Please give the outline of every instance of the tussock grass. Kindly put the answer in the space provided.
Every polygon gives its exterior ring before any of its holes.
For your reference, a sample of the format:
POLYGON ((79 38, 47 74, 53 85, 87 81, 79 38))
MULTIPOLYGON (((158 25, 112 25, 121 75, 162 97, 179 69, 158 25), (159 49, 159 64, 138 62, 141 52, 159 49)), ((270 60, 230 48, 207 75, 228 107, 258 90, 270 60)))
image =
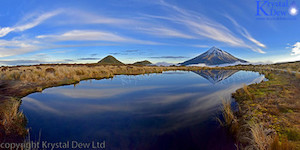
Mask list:
POLYGON ((295 145, 289 142, 285 139, 281 141, 280 141, 278 136, 276 136, 273 141, 271 145, 271 146, 270 150, 296 150, 296 149, 295 145))
POLYGON ((296 78, 300 79, 300 72, 296 72, 295 74, 296 78))
POLYGON ((13 123, 13 121, 20 117, 22 117, 23 114, 20 112, 18 112, 18 109, 19 105, 16 101, 16 103, 13 103, 11 110, 12 111, 6 112, 4 114, 3 122, 1 122, 5 125, 8 125, 13 123))
POLYGON ((46 66, 40 65, 42 66, 30 66, 16 67, 3 69, 0 72, 0 80, 10 80, 26 82, 55 82, 70 79, 77 82, 81 80, 86 79, 97 78, 95 79, 104 78, 110 78, 116 75, 120 75, 124 74, 129 75, 134 75, 150 73, 162 73, 163 71, 176 70, 190 71, 199 70, 203 69, 199 67, 164 67, 142 66, 105 66, 95 65, 91 66, 85 65, 60 65, 46 66))
POLYGON ((292 74, 292 69, 291 68, 287 68, 287 73, 292 74))
MULTIPOLYGON (((232 112, 230 102, 223 101, 223 120, 219 119, 221 125, 230 127, 230 132, 239 136, 237 138, 247 137, 246 142, 237 145, 242 148, 248 144, 253 145, 251 149, 279 149, 292 149, 294 143, 299 142, 298 137, 299 131, 286 131, 287 126, 295 127, 295 123, 299 118, 299 104, 294 95, 297 94, 294 84, 297 84, 294 79, 299 78, 297 75, 291 74, 293 70, 300 72, 300 62, 295 63, 290 63, 270 65, 260 65, 256 66, 252 65, 241 65, 229 67, 219 67, 215 68, 203 67, 164 67, 142 66, 124 65, 120 66, 98 65, 91 64, 79 65, 74 64, 68 65, 49 65, 29 66, 1 67, 0 72, 0 81, 6 81, 12 83, 16 83, 16 91, 14 97, 21 97, 32 92, 40 91, 44 88, 66 84, 75 84, 81 80, 90 79, 94 79, 111 78, 115 75, 123 75, 121 74, 132 75, 158 73, 165 71, 176 70, 188 71, 211 70, 249 70, 259 72, 265 75, 270 81, 260 83, 253 86, 249 86, 245 85, 234 94, 237 102, 241 108, 239 112, 232 112), (269 129, 274 130, 276 136, 274 138, 265 132, 269 129), (257 122, 257 124, 248 125, 248 122, 257 122), (289 68, 288 73, 283 73, 289 68), (281 76, 277 74, 281 72, 281 76), (24 88, 17 88, 19 86, 24 88)), ((6 124, 6 129, 19 129, 14 122, 22 123, 22 113, 11 111, 17 107, 15 106, 0 107, 0 115, 1 125, 6 124), (4 113, 9 110, 12 114, 4 113)))
MULTIPOLYGON (((240 135, 237 140, 241 143, 239 148, 246 149, 271 150, 285 150, 300 149, 299 129, 299 121, 300 117, 299 112, 299 81, 291 71, 291 74, 285 72, 286 69, 282 68, 283 70, 268 71, 264 70, 260 70, 260 72, 266 75, 269 80, 258 84, 253 84, 242 88, 233 93, 233 96, 241 108, 237 116, 239 123, 239 133, 240 135)), ((258 66, 255 70, 259 70, 258 66)))
POLYGON ((297 149, 294 144, 290 143, 288 140, 284 139, 280 141, 278 136, 276 136, 273 140, 273 141, 270 146, 270 150, 295 150, 297 149))
POLYGON ((287 136, 287 139, 293 141, 300 141, 300 132, 295 128, 296 129, 292 128, 291 129, 287 129, 284 131, 286 136, 287 136))
POLYGON ((252 137, 251 142, 252 144, 250 145, 254 147, 254 149, 261 150, 269 150, 271 146, 270 144, 271 144, 273 140, 271 136, 266 135, 266 132, 265 132, 263 127, 257 123, 250 123, 249 125, 251 132, 252 137))
POLYGON ((236 135, 238 131, 239 126, 237 118, 234 113, 231 107, 231 101, 229 100, 222 100, 222 108, 221 106, 222 114, 222 118, 217 118, 217 120, 220 124, 220 125, 228 127, 229 131, 233 134, 236 135))
POLYGON ((3 114, 1 120, 1 126, 3 126, 6 134, 11 134, 16 132, 21 135, 22 133, 23 135, 26 131, 24 127, 25 125, 25 117, 23 113, 19 111, 20 102, 15 100, 12 100, 12 103, 6 106, 10 108, 5 108, 10 111, 1 111, 3 114))
POLYGON ((244 83, 243 88, 244 92, 246 93, 249 98, 249 99, 253 100, 254 99, 253 95, 249 92, 248 86, 245 84, 244 83))

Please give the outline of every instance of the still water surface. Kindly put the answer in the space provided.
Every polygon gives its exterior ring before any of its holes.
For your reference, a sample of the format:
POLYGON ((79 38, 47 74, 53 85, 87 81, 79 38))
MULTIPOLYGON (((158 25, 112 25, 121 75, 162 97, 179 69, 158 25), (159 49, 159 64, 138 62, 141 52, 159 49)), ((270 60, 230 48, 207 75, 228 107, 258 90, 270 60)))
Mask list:
POLYGON ((245 84, 257 83, 264 80, 264 76, 253 72, 220 70, 222 71, 215 71, 185 72, 182 71, 172 72, 165 72, 161 74, 157 74, 130 76, 120 75, 110 79, 81 81, 79 84, 50 88, 45 90, 41 93, 33 93, 23 99, 20 109, 26 116, 28 120, 27 126, 30 130, 31 139, 36 140, 52 142, 78 141, 78 142, 105 141, 106 149, 126 149, 131 150, 138 149, 145 150, 149 149, 158 150, 179 149, 183 150, 204 149, 234 149, 235 147, 232 139, 218 124, 214 119, 219 115, 221 102, 223 98, 230 98, 231 93, 245 84))

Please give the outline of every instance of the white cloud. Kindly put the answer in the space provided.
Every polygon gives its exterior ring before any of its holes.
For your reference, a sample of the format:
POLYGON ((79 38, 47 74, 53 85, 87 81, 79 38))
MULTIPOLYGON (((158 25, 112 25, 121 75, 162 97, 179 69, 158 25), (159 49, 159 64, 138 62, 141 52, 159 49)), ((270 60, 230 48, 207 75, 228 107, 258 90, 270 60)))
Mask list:
MULTIPOLYGON (((93 43, 89 43, 71 44, 62 45, 60 44, 56 44, 50 43, 54 41, 46 40, 42 40, 38 41, 37 39, 31 40, 33 39, 28 39, 20 38, 18 39, 16 38, 12 40, 0 40, 0 58, 3 57, 13 56, 23 54, 40 50, 52 49, 61 48, 66 48, 81 47, 100 46, 110 46, 115 45, 117 44, 101 43, 97 42, 93 43)), ((54 53, 64 53, 59 51, 57 52, 54 53)), ((155 43, 150 43, 149 41, 149 44, 157 44, 155 43)), ((143 41, 139 41, 137 42, 141 42, 143 41)), ((71 51, 73 50, 69 50, 67 51, 71 51)))
POLYGON ((67 21, 64 20, 60 22, 66 24, 102 24, 117 25, 124 26, 122 25, 135 24, 139 24, 139 22, 135 21, 136 20, 125 18, 127 19, 111 17, 95 14, 79 10, 73 9, 67 9, 64 13, 64 14, 69 16, 65 18, 69 20, 67 21), (78 21, 79 20, 81 21, 78 21))
MULTIPOLYGON (((77 24, 105 24, 135 32, 139 30, 146 34, 162 37, 169 37, 191 39, 199 39, 203 38, 210 39, 228 44, 232 46, 248 48, 261 53, 265 53, 260 48, 247 44, 223 25, 195 12, 185 10, 173 5, 161 1, 159 4, 171 10, 171 16, 156 16, 146 15, 146 19, 141 16, 134 18, 125 18, 127 17, 118 18, 110 17, 72 9, 57 10, 41 14, 33 14, 23 18, 20 22, 13 26, 0 28, 0 37, 4 37, 11 32, 21 32, 35 27, 49 19, 57 15, 62 15, 66 19, 60 20, 52 20, 56 23, 64 23, 56 25, 72 25, 73 28, 77 24), (170 21, 169 23, 178 25, 171 28, 164 26, 159 21, 159 19, 170 21)), ((15 38, 11 40, 0 40, 0 57, 13 56, 43 49, 86 46, 97 46, 113 44, 128 43, 151 45, 160 45, 165 43, 142 40, 120 35, 114 32, 95 30, 75 30, 71 29, 69 30, 48 35, 39 35, 32 38, 23 38, 19 39, 15 38), (78 45, 74 45, 74 43, 67 45, 58 45, 58 41, 83 41, 78 45)), ((265 47, 265 45, 261 43, 250 35, 247 30, 242 30, 242 35, 260 47, 265 47)), ((197 47, 207 47, 207 45, 191 45, 197 47)))
POLYGON ((163 27, 149 27, 145 28, 141 28, 139 29, 145 32, 145 33, 155 35, 161 37, 161 36, 166 37, 174 37, 190 39, 194 39, 197 37, 194 37, 194 36, 183 33, 174 29, 163 27))
POLYGON ((49 64, 54 63, 52 64, 63 63, 79 63, 77 62, 79 61, 75 62, 71 59, 47 59, 47 56, 41 56, 38 58, 34 58, 38 56, 32 56, 34 57, 25 58, 21 57, 16 59, 1 59, 0 61, 0 65, 7 66, 18 65, 22 64, 23 65, 28 65, 45 64, 49 64), (42 57, 42 61, 41 59, 42 57))
POLYGON ((0 28, 0 37, 4 37, 5 36, 9 33, 14 31, 15 32, 21 32, 32 28, 40 24, 44 21, 56 15, 57 15, 62 12, 59 10, 55 10, 57 11, 54 11, 42 14, 37 17, 29 19, 26 19, 25 23, 19 24, 12 27, 6 27, 0 28), (27 21, 27 20, 31 20, 29 21, 27 21))
POLYGON ((245 37, 257 45, 261 47, 266 48, 266 45, 263 44, 252 37, 251 36, 250 34, 246 34, 245 37))
POLYGON ((6 35, 12 31, 15 30, 9 27, 3 27, 5 28, 1 28, 0 31, 0 37, 2 37, 6 35))
MULTIPOLYGON (((238 24, 236 20, 235 20, 231 17, 227 15, 224 16, 229 19, 238 29, 242 36, 243 36, 247 39, 254 43, 258 46, 264 48, 266 48, 266 46, 267 45, 263 44, 251 36, 250 34, 245 28, 238 24)), ((265 53, 262 51, 260 51, 260 53, 265 53)))
POLYGON ((292 47, 292 55, 299 55, 300 53, 300 42, 296 42, 292 47))
POLYGON ((139 44, 147 44, 151 45, 162 44, 160 43, 159 43, 148 41, 141 40, 125 37, 109 32, 104 31, 92 30, 71 30, 73 31, 69 31, 62 34, 54 35, 40 35, 35 38, 42 39, 47 39, 57 41, 100 41, 119 42, 127 42, 139 44))
MULTIPOLYGON (((15 37, 12 39, 4 39, 0 40, 0 57, 4 57, 17 55, 44 49, 58 48, 79 47, 92 46, 115 45, 119 43, 103 43, 100 41, 111 42, 117 42, 153 45, 163 44, 161 43, 136 39, 118 35, 117 34, 105 31, 91 30, 72 30, 66 32, 62 34, 44 35, 37 36, 32 38, 28 37, 24 38, 23 35, 20 37, 15 37), (57 41, 95 41, 92 43, 81 43, 77 45, 73 44, 62 45, 54 43, 57 41)), ((11 27, 6 27, 0 28, 0 37, 4 37, 11 32, 21 32, 35 27, 42 23, 46 20, 57 15, 65 15, 66 20, 63 21, 73 25, 77 23, 90 24, 102 24, 119 25, 121 26, 130 23, 138 24, 132 20, 128 19, 121 19, 95 15, 93 14, 81 11, 77 11, 72 9, 66 10, 59 9, 57 10, 41 14, 34 13, 23 17, 19 22, 15 25, 11 27), (71 21, 74 20, 74 22, 71 21)))
POLYGON ((197 45, 191 45, 194 47, 203 48, 207 48, 211 46, 206 45, 199 45, 195 44, 197 45))
POLYGON ((39 43, 38 41, 26 40, 0 40, 0 57, 4 57, 9 56, 21 54, 34 51, 39 49, 39 43))
POLYGON ((35 18, 31 21, 22 25, 19 25, 14 27, 16 31, 22 31, 33 28, 34 27, 40 24, 44 21, 48 19, 61 13, 63 11, 59 10, 55 10, 57 11, 54 11, 42 14, 43 15, 40 15, 36 18, 35 18))
MULTIPOLYGON (((157 24, 149 23, 152 21, 146 22, 148 21, 141 21, 141 20, 146 18, 140 17, 138 17, 134 19, 132 17, 130 18, 118 18, 99 15, 94 14, 83 11, 73 9, 69 9, 65 14, 71 16, 67 18, 71 19, 67 22, 68 23, 81 24, 107 24, 117 26, 121 28, 127 28, 125 29, 135 30, 137 29, 147 34, 163 37, 175 37, 180 38, 195 39, 196 37, 186 34, 174 29, 165 27, 158 26, 157 24)), ((63 22, 66 23, 66 20, 63 22)))
POLYGON ((102 46, 115 45, 121 42, 124 43, 130 43, 150 45, 159 45, 164 43, 160 43, 149 41, 141 40, 125 37, 112 33, 108 32, 92 30, 73 30, 62 34, 54 35, 42 35, 35 37, 37 38, 32 39, 25 37, 16 37, 12 40, 8 40, 0 39, 0 57, 5 57, 23 54, 39 50, 51 49, 60 48, 81 47, 92 46, 102 46), (54 43, 60 41, 95 41, 92 43, 86 43, 63 45, 54 43), (107 42, 117 42, 115 43, 101 43, 102 41, 107 42))
POLYGON ((69 31, 62 34, 56 35, 40 35, 36 37, 39 39, 51 39, 59 41, 119 41, 124 42, 122 41, 127 41, 127 39, 115 34, 107 32, 102 31, 90 30, 71 30, 73 31, 69 31))
MULTIPOLYGON (((254 47, 246 43, 241 39, 232 33, 228 28, 223 25, 219 23, 214 21, 207 17, 198 13, 192 11, 188 11, 167 3, 162 0, 161 0, 159 4, 166 7, 173 11, 171 17, 157 17, 153 16, 153 17, 166 20, 173 21, 174 23, 178 23, 185 26, 191 31, 199 36, 211 39, 217 41, 225 43, 232 46, 249 48, 250 49, 257 52, 262 53, 266 53, 259 48, 255 47, 254 47)), ((251 36, 248 32, 244 34, 242 34, 242 35, 259 46, 261 47, 265 47, 265 45, 263 44, 251 37, 251 36)))

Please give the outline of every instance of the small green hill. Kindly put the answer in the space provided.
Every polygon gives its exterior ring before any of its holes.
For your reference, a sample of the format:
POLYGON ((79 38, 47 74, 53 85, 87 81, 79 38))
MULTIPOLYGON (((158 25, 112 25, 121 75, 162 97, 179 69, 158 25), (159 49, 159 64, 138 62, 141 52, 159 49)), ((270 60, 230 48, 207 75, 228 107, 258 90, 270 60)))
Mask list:
POLYGON ((135 65, 140 65, 144 66, 147 65, 151 65, 152 63, 150 61, 146 60, 142 61, 139 61, 132 64, 135 65))
POLYGON ((118 60, 114 57, 110 55, 107 56, 98 62, 98 64, 109 65, 125 65, 123 63, 118 60))

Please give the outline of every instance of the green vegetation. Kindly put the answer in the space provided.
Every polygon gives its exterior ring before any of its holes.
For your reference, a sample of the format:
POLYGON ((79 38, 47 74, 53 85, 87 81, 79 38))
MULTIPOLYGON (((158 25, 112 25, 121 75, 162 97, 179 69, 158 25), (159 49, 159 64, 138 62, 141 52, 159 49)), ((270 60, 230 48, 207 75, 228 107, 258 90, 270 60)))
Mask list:
POLYGON ((269 65, 265 65, 268 67, 276 69, 288 69, 292 71, 296 71, 300 72, 300 61, 296 62, 282 63, 280 63, 269 65))
MULTIPOLYGON (((291 150, 296 149, 300 149, 300 100, 300 81, 293 69, 286 69, 289 68, 294 68, 290 66, 296 66, 300 63, 298 62, 294 64, 290 63, 284 68, 280 65, 273 65, 274 69, 268 65, 264 66, 263 65, 257 66, 242 66, 228 67, 237 69, 236 68, 244 70, 250 70, 257 71, 265 75, 270 81, 264 81, 258 84, 247 85, 233 93, 233 96, 239 105, 239 111, 233 114, 237 119, 237 125, 229 126, 229 129, 233 128, 236 129, 238 125, 238 130, 235 134, 239 148, 244 149, 273 150, 283 150, 287 149, 291 150)), ((223 113, 232 114, 225 105, 223 113)))
POLYGON ((145 61, 139 61, 132 64, 134 65, 141 66, 145 66, 153 64, 149 61, 147 60, 143 60, 145 61))
POLYGON ((29 66, 0 67, 0 94, 1 98, 0 105, 0 142, 4 140, 9 141, 9 139, 16 141, 23 138, 26 134, 25 126, 26 120, 23 114, 18 111, 21 98, 33 92, 42 92, 44 88, 69 84, 75 84, 82 80, 91 79, 95 79, 112 78, 116 75, 133 75, 155 73, 161 73, 164 71, 177 70, 188 71, 211 70, 244 70, 255 71, 265 75, 270 81, 264 81, 258 84, 245 85, 234 93, 233 96, 239 105, 239 111, 235 112, 231 112, 231 107, 228 101, 223 102, 224 107, 223 116, 225 121, 222 125, 228 127, 237 140, 237 144, 240 149, 278 150, 289 149, 300 149, 300 88, 299 69, 294 66, 299 66, 300 62, 275 65, 260 65, 256 66, 252 65, 245 66, 241 65, 230 67, 218 67, 214 68, 202 67, 166 67, 148 66, 122 65, 81 64, 63 64, 57 65, 49 64, 45 65, 29 66))
POLYGON ((108 55, 108 56, 99 61, 98 64, 105 65, 125 65, 123 63, 118 60, 114 57, 110 55, 108 55))

